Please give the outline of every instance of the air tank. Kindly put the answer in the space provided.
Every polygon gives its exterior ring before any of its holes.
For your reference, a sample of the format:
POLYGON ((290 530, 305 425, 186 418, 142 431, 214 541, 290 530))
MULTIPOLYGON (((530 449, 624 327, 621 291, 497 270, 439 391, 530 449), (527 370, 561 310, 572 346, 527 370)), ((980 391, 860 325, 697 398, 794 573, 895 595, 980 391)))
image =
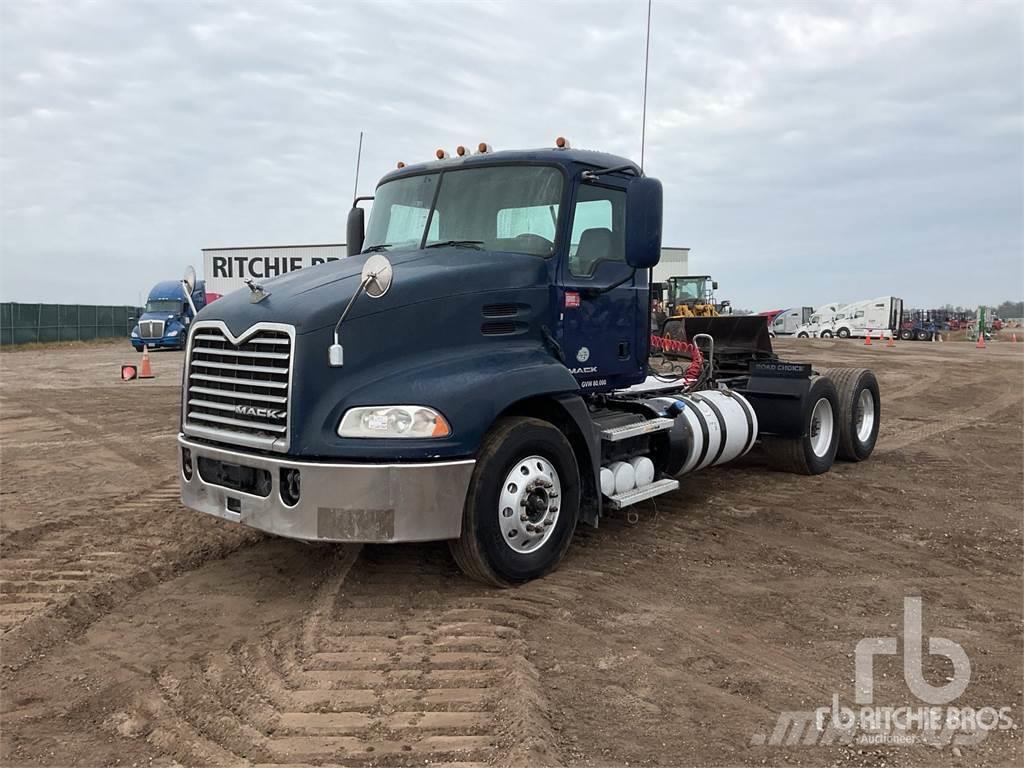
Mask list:
POLYGON ((702 468, 727 463, 749 452, 757 437, 757 418, 753 408, 741 394, 726 390, 707 390, 682 395, 654 398, 645 402, 657 415, 668 415, 681 408, 668 435, 669 444, 664 470, 667 474, 679 476, 702 468))

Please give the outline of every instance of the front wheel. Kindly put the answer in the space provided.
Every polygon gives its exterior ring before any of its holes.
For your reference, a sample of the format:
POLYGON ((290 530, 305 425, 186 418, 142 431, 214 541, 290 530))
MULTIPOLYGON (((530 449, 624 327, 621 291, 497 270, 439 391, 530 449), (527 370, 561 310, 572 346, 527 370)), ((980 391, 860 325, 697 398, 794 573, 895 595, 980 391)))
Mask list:
POLYGON ((833 466, 839 443, 839 431, 837 421, 839 410, 839 398, 835 384, 824 375, 813 378, 805 402, 802 427, 803 436, 796 438, 765 437, 762 444, 773 469, 806 475, 816 475, 826 473, 833 466))
POLYGON ((844 327, 837 330, 837 336, 844 339, 849 338, 851 334, 850 330, 844 327))
POLYGON ((829 330, 825 330, 820 333, 820 338, 829 338, 827 339, 833 338, 833 333, 829 330))
POLYGON ((460 568, 472 578, 501 588, 542 577, 556 567, 567 550, 574 532, 580 504, 579 472, 573 450, 562 432, 549 423, 535 418, 517 417, 499 421, 484 438, 466 499, 460 538, 450 541, 450 549, 460 568))

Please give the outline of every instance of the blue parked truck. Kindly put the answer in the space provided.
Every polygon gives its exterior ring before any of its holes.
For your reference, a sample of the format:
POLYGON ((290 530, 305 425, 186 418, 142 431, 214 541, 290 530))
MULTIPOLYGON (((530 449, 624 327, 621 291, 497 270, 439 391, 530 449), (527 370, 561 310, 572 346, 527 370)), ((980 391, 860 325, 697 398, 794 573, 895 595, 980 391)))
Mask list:
POLYGON ((504 587, 542 576, 562 560, 578 523, 597 525, 604 514, 677 489, 681 475, 739 458, 760 441, 774 466, 801 474, 825 473, 837 457, 858 462, 870 456, 878 433, 880 406, 877 381, 868 369, 821 369, 777 359, 762 318, 688 318, 693 364, 686 373, 653 372, 649 272, 661 255, 662 185, 625 158, 566 147, 494 153, 483 143, 477 153, 400 167, 378 182, 368 225, 358 199, 347 220, 349 258, 281 276, 226 296, 200 312, 189 330, 179 439, 182 500, 189 508, 302 541, 401 542, 448 540, 455 560, 470 577, 504 587))
POLYGON ((190 303, 184 281, 161 281, 150 290, 144 311, 130 335, 132 346, 138 351, 142 351, 144 346, 150 349, 183 349, 186 343, 188 327, 199 310, 206 306, 205 282, 199 281, 192 286, 190 303))

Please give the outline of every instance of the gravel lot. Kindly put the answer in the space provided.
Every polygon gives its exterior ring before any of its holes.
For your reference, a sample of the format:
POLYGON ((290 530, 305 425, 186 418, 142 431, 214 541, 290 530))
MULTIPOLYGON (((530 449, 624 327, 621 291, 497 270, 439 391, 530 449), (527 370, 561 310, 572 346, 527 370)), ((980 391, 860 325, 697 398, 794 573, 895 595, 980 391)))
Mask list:
MULTIPOLYGON (((500 592, 466 581, 443 546, 314 546, 276 539, 191 512, 179 505, 175 448, 182 355, 153 354, 154 381, 121 383, 117 364, 139 359, 126 343, 0 353, 0 447, 2 454, 0 600, 3 765, 547 765, 1012 765, 1022 761, 1021 730, 998 732, 975 744, 929 746, 770 744, 779 713, 853 702, 854 648, 861 638, 902 635, 904 596, 922 596, 925 634, 961 644, 971 661, 971 682, 957 705, 1011 707, 1013 720, 1022 724, 1022 511, 1024 507, 1024 344, 902 343, 895 348, 838 341, 783 341, 782 355, 823 366, 870 366, 879 374, 883 399, 882 432, 874 458, 810 478, 769 472, 756 454, 740 465, 688 476, 679 492, 607 518, 599 530, 580 528, 564 565, 548 579, 500 592)), ((879 656, 875 665, 875 705, 919 706, 906 687, 900 656, 879 656)), ((924 677, 941 686, 953 665, 925 648, 924 677)))

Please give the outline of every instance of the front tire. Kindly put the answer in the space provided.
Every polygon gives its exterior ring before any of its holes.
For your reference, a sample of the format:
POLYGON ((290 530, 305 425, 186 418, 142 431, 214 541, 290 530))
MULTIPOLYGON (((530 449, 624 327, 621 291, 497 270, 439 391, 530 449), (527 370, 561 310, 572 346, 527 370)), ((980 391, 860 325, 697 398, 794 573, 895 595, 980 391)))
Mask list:
POLYGON ((578 517, 580 498, 579 471, 572 448, 562 432, 546 421, 525 417, 502 419, 484 437, 466 499, 460 537, 449 542, 453 557, 465 574, 476 580, 499 587, 506 587, 544 576, 556 567, 569 547, 578 517))
POLYGON ((851 333, 848 328, 843 327, 838 330, 836 335, 840 338, 846 339, 850 337, 851 333))
POLYGON ((837 417, 839 413, 839 398, 835 384, 824 375, 813 378, 806 398, 802 425, 803 436, 798 438, 765 437, 762 442, 770 464, 776 470, 806 475, 818 475, 827 472, 834 463, 839 443, 839 432, 837 417))
POLYGON ((877 441, 880 423, 880 393, 877 379, 871 370, 862 368, 834 368, 822 370, 822 375, 831 379, 835 385, 839 396, 839 407, 837 412, 839 429, 839 442, 837 455, 840 459, 857 462, 865 460, 871 455, 877 441))
POLYGON ((833 338, 833 333, 829 330, 825 330, 820 333, 820 338, 826 339, 825 338, 829 339, 833 338))

